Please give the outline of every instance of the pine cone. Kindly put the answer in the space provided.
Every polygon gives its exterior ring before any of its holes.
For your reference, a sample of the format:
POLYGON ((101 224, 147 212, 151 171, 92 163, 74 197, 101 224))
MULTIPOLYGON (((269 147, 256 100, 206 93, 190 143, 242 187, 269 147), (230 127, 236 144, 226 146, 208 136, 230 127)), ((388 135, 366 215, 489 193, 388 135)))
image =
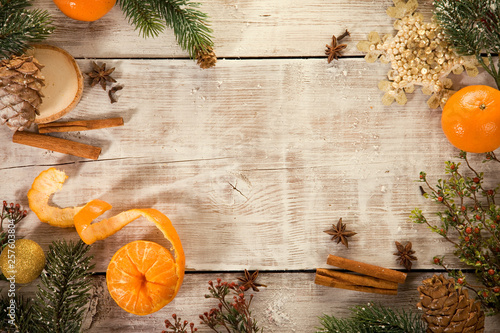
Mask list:
POLYGON ((43 95, 40 91, 44 85, 44 79, 40 71, 43 66, 32 56, 20 55, 22 56, 12 56, 11 58, 0 61, 0 123, 5 124, 13 130, 23 130, 29 128, 37 115, 39 106, 42 102, 43 95))
POLYGON ((196 53, 197 64, 203 69, 214 67, 217 61, 217 59, 216 55, 211 47, 207 47, 207 49, 206 50, 198 49, 196 53))
POLYGON ((475 301, 469 297, 467 289, 459 288, 455 290, 455 283, 454 279, 447 279, 442 275, 432 277, 423 281, 423 284, 417 288, 420 293, 420 301, 417 305, 417 307, 424 310, 423 319, 428 324, 427 333, 480 333, 484 332, 484 323, 485 317, 484 313, 480 308, 480 302, 475 301))

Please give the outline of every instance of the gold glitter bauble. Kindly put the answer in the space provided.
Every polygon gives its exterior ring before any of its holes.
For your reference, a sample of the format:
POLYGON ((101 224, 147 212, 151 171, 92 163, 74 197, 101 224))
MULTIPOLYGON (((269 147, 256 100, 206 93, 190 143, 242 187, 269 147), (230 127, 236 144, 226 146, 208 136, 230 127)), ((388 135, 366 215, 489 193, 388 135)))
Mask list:
POLYGON ((0 255, 0 267, 4 276, 8 279, 15 278, 15 283, 20 284, 30 283, 40 275, 45 265, 45 255, 39 244, 34 241, 27 239, 18 239, 12 244, 7 244, 0 255))

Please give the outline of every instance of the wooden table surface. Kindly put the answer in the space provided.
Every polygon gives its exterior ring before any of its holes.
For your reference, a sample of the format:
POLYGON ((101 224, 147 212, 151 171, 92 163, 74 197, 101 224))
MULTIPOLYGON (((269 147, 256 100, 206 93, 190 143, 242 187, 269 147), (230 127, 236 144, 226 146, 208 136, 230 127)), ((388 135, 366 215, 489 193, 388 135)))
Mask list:
MULTIPOLYGON (((323 313, 347 317, 351 306, 374 301, 400 308, 413 309, 418 301, 417 285, 438 271, 431 261, 434 255, 446 254, 454 267, 461 267, 448 243, 422 225, 411 224, 409 214, 417 206, 430 214, 438 208, 421 196, 416 178, 424 169, 432 181, 444 176, 444 161, 456 158, 459 151, 450 145, 440 129, 440 111, 427 108, 427 97, 419 91, 410 95, 407 105, 383 106, 377 84, 385 77, 390 65, 367 64, 355 45, 371 31, 393 33, 392 20, 384 13, 392 0, 202 0, 202 10, 210 15, 218 60, 216 68, 202 70, 177 46, 173 33, 168 30, 157 38, 145 39, 139 36, 117 7, 96 23, 78 22, 65 17, 50 0, 36 0, 35 6, 50 10, 57 28, 47 43, 64 48, 76 58, 83 72, 89 72, 93 60, 116 68, 114 78, 125 87, 118 94, 118 103, 110 104, 106 92, 86 81, 80 105, 61 120, 89 119, 122 116, 126 122, 123 127, 54 135, 102 147, 100 159, 93 161, 11 143, 12 132, 6 127, 0 129, 0 168, 3 180, 0 197, 28 206, 26 194, 37 174, 51 166, 65 171, 69 177, 62 190, 54 195, 52 203, 62 207, 80 205, 97 198, 113 204, 112 214, 133 208, 155 207, 171 218, 185 249, 187 270, 184 284, 175 300, 158 312, 144 317, 128 314, 116 305, 107 292, 104 273, 113 253, 131 240, 144 239, 168 244, 155 226, 143 219, 135 221, 113 236, 92 246, 96 264, 93 297, 85 322, 86 332, 161 332, 173 312, 188 320, 198 322, 198 315, 214 306, 213 301, 204 298, 208 281, 219 277, 233 282, 245 269, 260 270, 259 282, 269 285, 255 296, 255 315, 266 332, 314 332, 323 313), (419 259, 397 296, 381 296, 314 285, 314 269, 325 266, 328 253, 401 270, 396 261, 394 241, 411 241, 419 259), (340 218, 359 234, 351 238, 348 249, 331 241, 324 231, 340 218), (347 29, 351 32, 343 58, 328 64, 324 52, 327 42, 347 29)), ((17 229, 18 235, 38 241, 45 250, 56 239, 78 240, 75 229, 59 229, 40 222, 32 211, 17 229)), ((457 87, 479 82, 493 86, 492 80, 483 71, 478 77, 452 76, 457 87)), ((498 332, 499 316, 487 318, 487 332, 498 332)), ((420 0, 420 11, 429 16, 433 1, 420 0)), ((38 281, 19 292, 30 294, 38 281)), ((481 157, 471 159, 480 165, 481 157)))

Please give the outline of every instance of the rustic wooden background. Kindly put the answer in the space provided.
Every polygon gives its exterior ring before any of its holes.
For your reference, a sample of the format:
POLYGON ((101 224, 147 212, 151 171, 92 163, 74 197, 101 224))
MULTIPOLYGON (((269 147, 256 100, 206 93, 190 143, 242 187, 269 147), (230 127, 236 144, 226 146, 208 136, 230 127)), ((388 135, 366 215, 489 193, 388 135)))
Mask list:
MULTIPOLYGON (((450 145, 440 129, 440 110, 430 110, 421 91, 410 95, 407 105, 383 107, 377 84, 384 77, 390 66, 366 63, 355 45, 371 31, 393 33, 392 20, 385 13, 392 0, 203 0, 201 9, 210 15, 214 34, 215 50, 219 58, 216 68, 201 70, 177 45, 171 30, 154 39, 141 38, 117 7, 100 20, 90 23, 73 21, 61 14, 50 0, 36 0, 35 6, 50 10, 58 30, 46 42, 64 48, 76 58, 83 72, 91 70, 91 60, 116 68, 114 78, 125 88, 117 93, 119 102, 111 105, 105 91, 86 83, 81 103, 64 120, 90 119, 120 116, 126 121, 124 127, 56 135, 103 148, 100 159, 92 161, 11 143, 12 134, 6 127, 0 129, 0 168, 3 180, 0 197, 27 206, 26 194, 35 176, 51 166, 65 171, 69 177, 62 191, 53 196, 54 205, 64 206, 80 205, 96 197, 113 204, 111 215, 131 208, 154 207, 171 217, 185 248, 188 273, 176 299, 157 313, 143 317, 128 314, 115 305, 107 292, 103 274, 114 251, 132 240, 145 239, 167 244, 158 230, 143 219, 134 222, 115 235, 92 246, 96 267, 94 296, 85 322, 86 332, 161 332, 173 312, 188 320, 198 322, 198 315, 216 305, 203 297, 209 280, 219 277, 232 281, 245 269, 261 271, 259 282, 269 285, 255 296, 255 313, 266 332, 314 332, 319 323, 317 317, 323 313, 348 316, 348 307, 373 301, 407 309, 415 309, 420 281, 437 272, 431 257, 444 253, 455 267, 461 267, 452 255, 453 247, 421 225, 413 225, 408 219, 411 210, 418 206, 430 215, 438 208, 421 196, 416 180, 420 171, 426 170, 431 181, 444 175, 444 161, 454 159, 459 151, 450 145), (377 296, 314 285, 314 269, 325 266, 328 253, 397 269, 394 241, 411 241, 419 259, 398 296, 377 296), (323 231, 341 218, 358 234, 352 238, 348 249, 334 243, 323 231), (328 64, 324 55, 325 45, 347 28, 351 32, 344 58, 328 64)), ((32 212, 19 226, 17 234, 37 241, 46 250, 53 239, 78 239, 75 230, 57 229, 40 222, 32 212)), ((453 76, 456 88, 474 83, 494 84, 483 71, 478 77, 453 76)), ((487 319, 488 333, 499 329, 499 316, 487 319)), ((433 1, 422 0, 420 11, 429 16, 433 1)), ((37 282, 19 290, 30 295, 37 282)), ((479 165, 482 157, 473 156, 473 161, 479 165)))

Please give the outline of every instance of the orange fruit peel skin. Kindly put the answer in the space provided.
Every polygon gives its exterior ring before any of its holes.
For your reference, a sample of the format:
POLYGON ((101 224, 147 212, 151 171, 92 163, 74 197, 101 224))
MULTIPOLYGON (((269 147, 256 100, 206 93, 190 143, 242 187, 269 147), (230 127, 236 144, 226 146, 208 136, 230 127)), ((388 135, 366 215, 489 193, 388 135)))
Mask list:
POLYGON ((105 15, 115 6, 116 0, 53 0, 53 1, 62 13, 71 18, 75 20, 82 21, 90 22, 95 21, 101 18, 105 15))
POLYGON ((156 209, 131 209, 94 223, 91 222, 111 208, 110 204, 104 201, 96 199, 89 202, 74 216, 75 227, 81 238, 87 245, 108 237, 119 231, 128 224, 141 216, 154 223, 172 245, 175 256, 175 261, 169 251, 157 244, 162 250, 156 250, 163 253, 162 258, 166 266, 162 267, 162 271, 173 269, 175 273, 175 281, 170 277, 163 282, 159 276, 155 278, 146 276, 148 269, 140 269, 134 270, 133 266, 139 266, 137 262, 132 264, 123 259, 126 263, 116 264, 117 258, 126 257, 122 252, 127 251, 127 247, 136 242, 131 242, 115 253, 108 267, 107 276, 108 289, 112 297, 125 311, 139 315, 147 315, 160 309, 174 299, 183 281, 185 269, 185 254, 179 237, 169 218, 156 209), (132 294, 136 296, 135 300, 129 297, 124 287, 120 287, 120 282, 126 279, 128 284, 132 284, 137 292, 132 294), (148 306, 140 309, 133 304, 139 304, 138 299, 147 300, 148 306), (122 275, 126 278, 115 279, 115 275, 122 275))
POLYGON ((32 186, 27 195, 30 209, 34 212, 41 221, 53 226, 66 228, 75 226, 74 225, 73 219, 75 215, 82 207, 73 207, 61 208, 49 205, 50 197, 56 192, 62 188, 63 184, 68 177, 63 171, 53 168, 49 168, 38 175, 33 182, 32 186))
POLYGON ((443 109, 441 121, 442 129, 450 143, 459 149, 472 153, 484 153, 493 151, 500 147, 500 91, 491 87, 483 85, 473 85, 461 89, 450 97, 443 109))

